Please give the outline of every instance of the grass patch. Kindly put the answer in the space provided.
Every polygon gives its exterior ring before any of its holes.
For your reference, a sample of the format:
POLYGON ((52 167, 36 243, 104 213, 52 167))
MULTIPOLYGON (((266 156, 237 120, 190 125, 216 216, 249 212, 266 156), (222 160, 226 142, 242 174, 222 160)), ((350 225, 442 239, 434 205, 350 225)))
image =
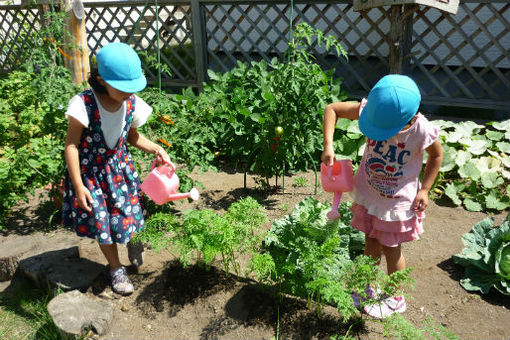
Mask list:
POLYGON ((11 340, 24 340, 35 339, 39 340, 60 339, 60 333, 53 321, 47 310, 47 305, 52 298, 61 292, 59 291, 49 291, 35 288, 23 279, 12 283, 10 287, 4 292, 0 294, 0 339, 11 340))

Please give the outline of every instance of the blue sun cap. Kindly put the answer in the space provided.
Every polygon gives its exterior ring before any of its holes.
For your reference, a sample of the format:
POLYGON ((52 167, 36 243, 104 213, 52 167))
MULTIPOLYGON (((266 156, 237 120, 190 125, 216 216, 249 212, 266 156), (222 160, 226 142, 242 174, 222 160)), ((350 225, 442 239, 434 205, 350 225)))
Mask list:
POLYGON ((117 90, 128 93, 135 93, 144 89, 147 84, 146 78, 143 74, 140 59, 134 49, 124 43, 110 43, 99 50, 96 56, 99 74, 105 82, 117 90))
POLYGON ((379 141, 386 140, 397 134, 414 116, 417 112, 420 104, 421 98, 420 92, 415 82, 408 76, 393 74, 385 76, 378 81, 369 93, 366 104, 359 118, 359 128, 364 135, 373 140, 379 141))

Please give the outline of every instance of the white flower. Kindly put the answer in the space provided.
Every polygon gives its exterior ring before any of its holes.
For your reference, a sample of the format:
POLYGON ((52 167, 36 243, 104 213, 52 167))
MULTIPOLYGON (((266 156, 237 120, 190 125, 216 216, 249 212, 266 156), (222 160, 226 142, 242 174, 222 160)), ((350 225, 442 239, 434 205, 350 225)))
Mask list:
POLYGON ((126 166, 126 164, 124 163, 120 163, 121 168, 125 168, 126 166))
POLYGON ((122 237, 123 236, 119 233, 116 235, 117 239, 121 239, 122 237))
POLYGON ((104 233, 101 233, 100 238, 104 240, 108 238, 108 234, 106 232, 102 232, 104 233))
POLYGON ((94 200, 92 204, 94 208, 95 206, 95 208, 99 207, 99 202, 98 204, 97 200, 94 200))
POLYGON ((108 159, 108 164, 113 164, 113 159, 111 158, 108 159))
POLYGON ((72 211, 71 215, 74 219, 76 216, 76 215, 75 211, 72 211))
POLYGON ((93 168, 93 172, 97 172, 98 171, 98 167, 97 166, 93 166, 92 170, 93 168))
POLYGON ((131 213, 132 208, 130 207, 132 206, 128 206, 127 205, 126 210, 127 213, 131 213))
POLYGON ((84 165, 87 165, 88 163, 88 159, 84 159, 86 158, 82 159, 82 162, 80 162, 84 165))
POLYGON ((87 217, 87 213, 82 213, 81 216, 81 218, 86 218, 87 217))
POLYGON ((102 195, 102 190, 100 189, 96 189, 95 191, 96 195, 99 195, 97 196, 102 195))
POLYGON ((138 178, 138 175, 136 171, 133 172, 133 177, 136 178, 138 178))
POLYGON ((120 202, 116 202, 114 206, 117 208, 121 208, 122 204, 120 202))
POLYGON ((99 214, 100 218, 102 218, 106 217, 106 212, 105 211, 101 211, 99 214))
POLYGON ((91 143, 92 142, 92 138, 89 136, 87 136, 86 139, 87 142, 91 143))
POLYGON ((117 217, 113 217, 111 220, 112 222, 112 224, 117 224, 118 222, 118 218, 117 217))
POLYGON ((106 149, 104 148, 100 148, 98 149, 99 153, 101 153, 102 154, 106 152, 106 149))
POLYGON ((135 205, 132 209, 133 213, 136 214, 140 211, 140 209, 139 205, 135 205))
POLYGON ((127 191, 127 189, 128 189, 126 184, 125 184, 121 186, 121 190, 123 191, 127 191))

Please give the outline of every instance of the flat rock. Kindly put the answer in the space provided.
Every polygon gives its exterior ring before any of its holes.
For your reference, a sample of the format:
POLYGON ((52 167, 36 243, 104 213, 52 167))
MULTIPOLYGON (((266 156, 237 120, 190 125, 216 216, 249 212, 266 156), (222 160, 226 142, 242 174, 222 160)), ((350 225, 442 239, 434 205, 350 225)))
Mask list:
POLYGON ((40 249, 41 247, 42 238, 38 235, 20 236, 15 235, 0 239, 0 281, 6 281, 12 279, 19 265, 19 261, 40 249))
POLYGON ((68 292, 58 295, 50 301, 47 307, 48 311, 54 322, 61 332, 62 338, 67 339, 74 339, 81 336, 91 328, 99 335, 103 335, 109 330, 113 317, 114 308, 111 302, 89 297, 76 290, 68 292))
POLYGON ((85 259, 79 257, 79 246, 73 246, 68 248, 48 251, 26 258, 20 261, 20 268, 23 273, 33 281, 38 286, 42 288, 51 287, 59 287, 65 291, 69 291, 77 289, 85 291, 103 271, 104 265, 85 259))

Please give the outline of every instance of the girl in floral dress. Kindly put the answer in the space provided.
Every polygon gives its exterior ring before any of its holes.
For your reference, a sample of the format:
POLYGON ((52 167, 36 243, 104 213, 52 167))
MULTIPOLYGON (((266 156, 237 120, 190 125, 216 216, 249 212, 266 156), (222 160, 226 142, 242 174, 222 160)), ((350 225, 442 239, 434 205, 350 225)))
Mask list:
POLYGON ((141 62, 136 52, 129 46, 123 43, 112 43, 103 47, 96 56, 98 66, 97 70, 92 71, 88 81, 91 88, 77 95, 71 99, 66 115, 68 119, 68 128, 65 146, 65 157, 67 165, 63 210, 63 220, 65 225, 74 227, 78 236, 95 238, 109 265, 113 291, 123 295, 131 294, 134 288, 127 275, 126 270, 120 263, 117 244, 128 244, 128 257, 133 265, 140 265, 143 261, 143 249, 129 243, 135 233, 144 228, 144 218, 139 196, 139 188, 140 182, 127 143, 144 151, 154 154, 159 162, 170 161, 167 153, 159 146, 138 133, 137 128, 143 125, 152 111, 151 107, 135 94, 146 87, 146 80, 142 72, 141 62))

